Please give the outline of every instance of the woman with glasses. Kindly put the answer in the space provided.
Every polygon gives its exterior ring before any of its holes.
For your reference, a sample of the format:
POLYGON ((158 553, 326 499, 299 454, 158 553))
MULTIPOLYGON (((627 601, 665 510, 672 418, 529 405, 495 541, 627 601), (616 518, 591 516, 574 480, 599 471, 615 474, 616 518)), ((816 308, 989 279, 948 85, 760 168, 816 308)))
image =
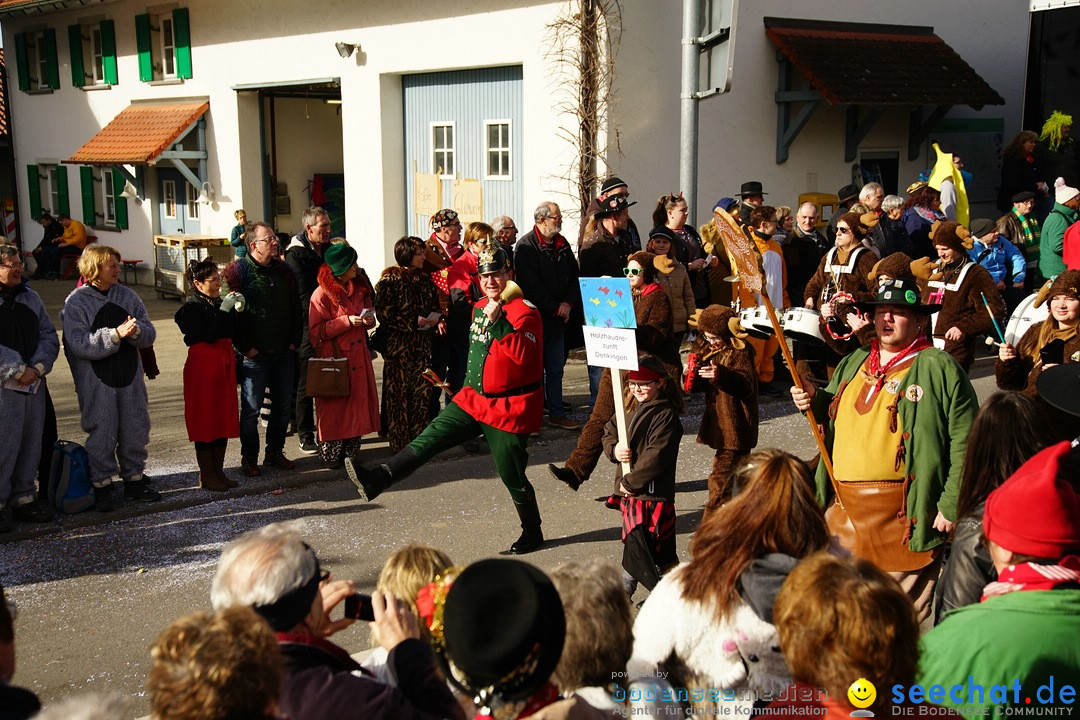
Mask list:
POLYGON ((40 296, 22 280, 24 267, 18 247, 2 243, 0 248, 0 415, 4 422, 6 442, 0 444, 0 533, 12 531, 14 519, 27 522, 45 522, 53 518, 52 510, 35 498, 35 480, 42 449, 42 433, 45 422, 47 393, 45 375, 50 372, 59 352, 58 336, 40 296))
POLYGON ((239 407, 236 398, 236 372, 235 355, 232 344, 236 333, 238 312, 243 310, 244 297, 235 291, 222 298, 222 277, 213 258, 191 261, 187 271, 188 279, 194 289, 190 299, 175 313, 174 320, 183 334, 188 353, 184 369, 184 396, 185 418, 189 440, 194 443, 199 472, 198 487, 211 491, 224 491, 238 486, 236 482, 224 474, 223 466, 229 438, 239 438, 239 407))
POLYGON ((391 451, 398 452, 419 435, 427 424, 430 398, 435 389, 422 378, 431 361, 431 338, 442 319, 431 318, 440 312, 438 291, 429 273, 424 271, 425 250, 423 241, 415 237, 403 237, 394 244, 394 256, 398 264, 385 268, 375 288, 374 306, 382 331, 386 333, 381 407, 382 429, 387 436, 391 451))
POLYGON ((700 236, 692 224, 687 224, 689 215, 687 202, 680 193, 660 196, 652 216, 655 227, 664 226, 673 232, 677 240, 672 249, 672 256, 686 267, 694 294, 696 304, 701 307, 709 305, 709 286, 706 269, 716 261, 705 250, 700 236))
POLYGON ((311 298, 309 314, 309 333, 316 357, 346 357, 349 361, 349 396, 314 398, 320 451, 324 464, 330 468, 341 467, 345 456, 358 453, 362 436, 379 431, 379 407, 374 370, 367 340, 367 330, 375 325, 373 306, 374 291, 365 271, 356 265, 357 251, 345 242, 329 245, 318 273, 318 285, 311 298))
POLYGON ((61 315, 65 353, 71 368, 82 417, 82 427, 88 435, 85 445, 90 461, 90 474, 99 513, 115 510, 114 484, 123 479, 125 497, 143 502, 160 501, 160 494, 152 489, 144 471, 148 455, 150 424, 147 393, 139 348, 152 346, 157 333, 140 298, 134 291, 120 283, 120 253, 112 247, 94 244, 85 249, 78 262, 79 273, 86 282, 67 297, 61 315))
POLYGON ((849 212, 842 215, 837 223, 835 245, 821 261, 814 275, 807 284, 803 294, 805 307, 820 311, 819 329, 826 346, 826 363, 830 380, 839 361, 847 354, 872 340, 874 332, 872 324, 857 315, 853 306, 857 302, 872 301, 876 296, 876 283, 869 278, 878 258, 862 243, 878 220, 874 213, 861 214, 849 212))
MULTIPOLYGON (((655 255, 644 250, 631 254, 622 272, 629 278, 636 320, 635 336, 639 357, 649 353, 660 359, 668 369, 668 375, 677 383, 681 374, 681 360, 674 339, 671 304, 661 285, 656 280, 655 255)), ((602 442, 605 424, 614 416, 615 408, 610 368, 604 368, 599 384, 597 397, 588 421, 582 431, 575 449, 562 468, 552 463, 548 465, 549 473, 575 490, 590 476, 598 461, 603 449, 602 442)), ((613 495, 609 500, 612 508, 619 508, 619 495, 613 495)))

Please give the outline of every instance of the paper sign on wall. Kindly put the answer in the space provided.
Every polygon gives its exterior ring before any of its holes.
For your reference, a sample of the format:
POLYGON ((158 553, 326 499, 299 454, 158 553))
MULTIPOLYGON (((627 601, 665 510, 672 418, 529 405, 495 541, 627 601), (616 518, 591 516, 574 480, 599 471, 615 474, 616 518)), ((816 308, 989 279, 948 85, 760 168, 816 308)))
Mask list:
POLYGON ((418 215, 429 217, 437 213, 442 207, 442 183, 437 174, 414 173, 414 207, 413 212, 418 215))
POLYGON ((454 179, 452 186, 452 207, 458 214, 463 225, 473 222, 483 222, 483 199, 482 184, 478 179, 454 179))

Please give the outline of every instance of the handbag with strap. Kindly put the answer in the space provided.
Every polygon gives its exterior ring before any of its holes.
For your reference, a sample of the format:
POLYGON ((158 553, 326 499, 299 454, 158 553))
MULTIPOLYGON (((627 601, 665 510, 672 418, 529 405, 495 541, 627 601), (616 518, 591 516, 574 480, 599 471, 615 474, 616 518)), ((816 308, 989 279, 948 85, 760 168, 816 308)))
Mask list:
POLYGON ((835 502, 824 514, 830 534, 835 536, 842 546, 858 557, 871 561, 884 571, 913 571, 927 566, 933 559, 933 551, 915 552, 909 549, 905 536, 909 521, 904 511, 906 483, 900 480, 888 481, 834 482, 835 502))
POLYGON ((309 359, 307 363, 306 380, 306 395, 315 398, 323 398, 346 397, 350 396, 350 384, 348 358, 342 356, 336 338, 332 340, 333 357, 314 357, 309 359))

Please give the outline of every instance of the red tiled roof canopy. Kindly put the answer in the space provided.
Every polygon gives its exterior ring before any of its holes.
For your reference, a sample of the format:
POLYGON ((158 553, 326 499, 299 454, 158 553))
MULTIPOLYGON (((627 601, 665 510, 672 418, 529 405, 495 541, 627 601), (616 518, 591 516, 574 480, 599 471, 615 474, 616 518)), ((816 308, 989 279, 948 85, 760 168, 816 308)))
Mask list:
POLYGON ((150 104, 131 105, 120 113, 65 162, 70 164, 111 165, 123 164, 138 165, 149 164, 176 142, 184 131, 209 109, 209 102, 164 105, 150 104))
POLYGON ((765 17, 766 35, 831 105, 965 105, 978 106, 1004 104, 1004 99, 992 88, 947 44, 928 27, 916 27, 765 17))

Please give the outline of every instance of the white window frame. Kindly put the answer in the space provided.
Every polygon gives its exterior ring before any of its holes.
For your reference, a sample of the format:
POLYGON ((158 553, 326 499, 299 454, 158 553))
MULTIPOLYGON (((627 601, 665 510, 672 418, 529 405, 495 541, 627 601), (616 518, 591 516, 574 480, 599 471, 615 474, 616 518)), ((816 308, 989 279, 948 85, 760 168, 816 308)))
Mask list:
POLYGON ((91 80, 93 85, 106 85, 104 75, 104 57, 101 30, 100 25, 96 24, 87 28, 89 31, 89 40, 88 44, 89 58, 89 64, 91 71, 91 80))
POLYGON ((166 13, 157 16, 156 20, 159 30, 159 51, 160 75, 162 79, 173 79, 177 78, 176 59, 175 30, 171 13, 166 13))
POLYGON ((512 119, 492 119, 485 120, 483 125, 484 169, 484 180, 513 181, 513 163, 512 159, 513 143, 512 139, 513 135, 512 119), (505 153, 505 174, 489 175, 490 163, 490 157, 493 152, 505 153), (496 126, 505 126, 506 130, 505 145, 498 147, 490 146, 490 129, 496 126))
POLYGON ((30 91, 40 90, 49 88, 48 83, 48 60, 44 52, 45 43, 44 38, 45 30, 26 32, 26 60, 29 71, 30 91))
POLYGON ((168 219, 178 219, 177 208, 176 180, 161 180, 162 192, 162 204, 164 207, 164 217, 168 219))
POLYGON ((431 173, 437 173, 441 164, 443 172, 439 174, 440 179, 453 180, 457 170, 456 147, 457 134, 455 121, 434 121, 429 124, 429 135, 431 152, 429 156, 431 160, 431 173), (440 149, 436 147, 436 130, 449 128, 452 136, 450 145, 440 149), (439 163, 437 157, 440 153, 443 158, 449 157, 451 161, 451 166, 448 173, 446 163, 439 163))
POLYGON ((59 165, 48 163, 39 163, 40 193, 40 202, 43 212, 48 212, 55 217, 59 212, 59 191, 57 179, 59 165))
POLYGON ((117 228, 116 206, 117 196, 113 179, 113 171, 111 167, 98 166, 93 168, 93 182, 99 185, 98 193, 101 201, 101 226, 109 228, 117 228))
POLYGON ((185 183, 186 205, 186 219, 194 221, 199 221, 200 217, 198 198, 199 193, 195 189, 190 183, 185 183))

